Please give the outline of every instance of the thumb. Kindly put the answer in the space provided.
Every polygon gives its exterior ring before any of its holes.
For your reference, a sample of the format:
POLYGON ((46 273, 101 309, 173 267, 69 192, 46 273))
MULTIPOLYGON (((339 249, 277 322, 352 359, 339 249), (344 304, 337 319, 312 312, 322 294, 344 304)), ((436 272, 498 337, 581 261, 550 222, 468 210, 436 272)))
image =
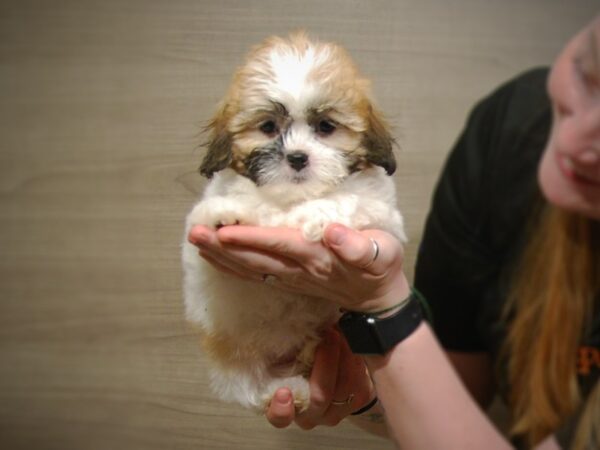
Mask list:
POLYGON ((371 237, 366 233, 351 229, 339 224, 332 224, 325 230, 324 237, 324 242, 342 261, 346 262, 355 267, 368 269, 371 272, 375 272, 374 267, 380 258, 380 242, 371 237))
POLYGON ((292 394, 290 390, 286 388, 282 388, 277 390, 266 412, 267 419, 275 428, 284 428, 290 425, 293 421, 295 417, 295 407, 293 401, 292 394))

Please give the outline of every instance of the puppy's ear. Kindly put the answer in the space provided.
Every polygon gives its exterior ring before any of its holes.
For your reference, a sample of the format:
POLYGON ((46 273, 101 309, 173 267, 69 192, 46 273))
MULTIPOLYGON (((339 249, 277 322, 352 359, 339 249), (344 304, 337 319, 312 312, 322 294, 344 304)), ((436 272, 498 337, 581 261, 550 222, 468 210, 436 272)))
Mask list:
POLYGON ((211 178, 215 172, 225 169, 231 163, 232 157, 232 148, 233 137, 232 133, 227 130, 227 119, 224 113, 225 108, 222 108, 214 117, 204 131, 209 132, 209 139, 205 144, 207 148, 207 152, 200 166, 199 171, 202 175, 211 178))
POLYGON ((367 161, 375 165, 383 167, 388 175, 392 175, 396 169, 396 163, 392 147, 395 142, 389 131, 386 123, 381 114, 370 105, 367 117, 367 129, 363 137, 363 147, 367 150, 366 157, 367 161))

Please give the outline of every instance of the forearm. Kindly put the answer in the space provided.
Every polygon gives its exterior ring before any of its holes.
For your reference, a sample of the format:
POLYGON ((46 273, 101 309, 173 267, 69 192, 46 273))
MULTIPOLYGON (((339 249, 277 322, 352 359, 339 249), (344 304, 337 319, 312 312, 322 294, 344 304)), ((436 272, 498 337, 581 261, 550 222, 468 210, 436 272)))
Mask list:
POLYGON ((384 409, 390 435, 401 448, 434 450, 439 449, 510 449, 510 445, 494 427, 467 392, 427 324, 422 324, 414 333, 398 345, 385 356, 366 356, 365 360, 375 383, 377 392, 384 409))

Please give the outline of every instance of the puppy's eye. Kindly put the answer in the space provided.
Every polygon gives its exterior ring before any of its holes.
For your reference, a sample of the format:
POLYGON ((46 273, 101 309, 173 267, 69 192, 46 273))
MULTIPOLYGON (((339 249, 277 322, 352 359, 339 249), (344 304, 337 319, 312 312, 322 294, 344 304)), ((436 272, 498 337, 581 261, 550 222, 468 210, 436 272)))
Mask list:
POLYGON ((317 133, 322 136, 328 136, 332 134, 335 130, 336 128, 335 124, 330 121, 326 120, 321 120, 317 125, 317 133))
POLYGON ((262 123, 259 128, 261 132, 268 136, 272 136, 279 131, 276 123, 272 120, 269 120, 262 123))

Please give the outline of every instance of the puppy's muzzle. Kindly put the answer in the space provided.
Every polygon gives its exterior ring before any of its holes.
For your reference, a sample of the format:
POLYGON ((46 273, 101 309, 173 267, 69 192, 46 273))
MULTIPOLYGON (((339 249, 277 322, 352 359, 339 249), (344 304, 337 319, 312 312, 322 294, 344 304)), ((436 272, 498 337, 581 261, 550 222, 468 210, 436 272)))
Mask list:
POLYGON ((294 151, 287 154, 286 158, 289 164, 293 169, 297 171, 301 171, 305 167, 308 165, 308 161, 309 159, 308 155, 304 152, 300 151, 294 151))

